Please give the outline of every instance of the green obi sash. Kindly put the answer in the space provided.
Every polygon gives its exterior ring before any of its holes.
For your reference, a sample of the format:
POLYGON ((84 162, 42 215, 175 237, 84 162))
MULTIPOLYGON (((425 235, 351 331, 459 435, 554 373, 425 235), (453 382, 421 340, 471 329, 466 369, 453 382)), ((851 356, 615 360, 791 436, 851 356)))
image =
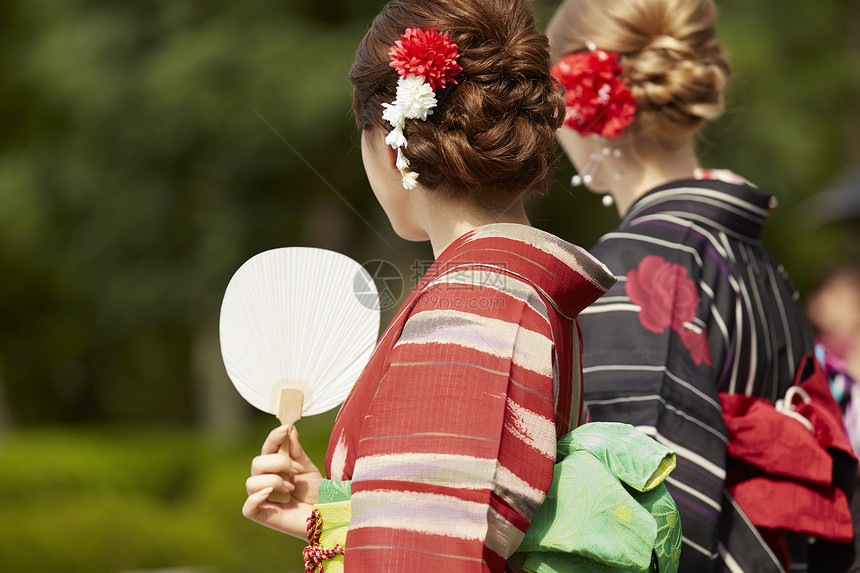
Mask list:
POLYGON ((351 480, 335 481, 324 478, 318 490, 318 504, 322 504, 335 503, 345 501, 351 500, 351 480))
POLYGON ((335 481, 324 479, 318 490, 318 503, 314 504, 313 509, 319 512, 319 520, 321 524, 318 539, 313 540, 309 539, 311 546, 304 551, 306 570, 310 568, 315 571, 322 565, 326 573, 343 573, 344 569, 343 561, 344 557, 342 553, 330 555, 338 545, 345 548, 348 525, 351 518, 351 481, 335 481), (310 552, 309 548, 317 547, 323 551, 310 552), (312 553, 314 558, 308 557, 312 553))
POLYGON ((557 445, 557 458, 552 485, 511 562, 529 573, 574 573, 600 571, 650 573, 677 572, 681 543, 681 527, 676 505, 662 482, 675 466, 675 454, 630 425, 614 423, 592 423, 583 425, 562 438, 557 445))
MULTIPOLYGON (((581 573, 599 571, 618 573, 677 573, 681 541, 681 527, 676 505, 662 482, 675 466, 675 454, 626 423, 587 423, 564 436, 557 444, 557 461, 550 489, 517 551, 508 561, 513 568, 532 573, 581 573)), ((319 510, 322 524, 318 545, 323 550, 331 550, 337 545, 345 546, 350 513, 351 482, 324 480, 319 489, 319 501, 313 508, 319 510)), ((338 555, 324 561, 325 573, 343 573, 343 555, 338 555)))

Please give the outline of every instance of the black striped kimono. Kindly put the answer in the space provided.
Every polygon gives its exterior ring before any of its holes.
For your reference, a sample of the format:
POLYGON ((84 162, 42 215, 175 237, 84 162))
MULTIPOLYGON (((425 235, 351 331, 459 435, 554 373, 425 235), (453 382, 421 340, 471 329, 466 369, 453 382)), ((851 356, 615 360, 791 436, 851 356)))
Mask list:
POLYGON ((619 279, 607 294, 579 315, 584 344, 584 391, 593 420, 628 422, 677 452, 678 466, 666 482, 682 516, 683 546, 680 571, 697 573, 717 570, 765 572, 782 570, 771 552, 724 491, 727 440, 717 392, 735 392, 779 399, 793 382, 798 358, 813 347, 812 337, 799 296, 782 267, 772 260, 761 244, 762 227, 768 215, 771 196, 748 186, 709 180, 691 180, 672 183, 650 191, 632 206, 617 229, 603 237, 592 251, 619 279))

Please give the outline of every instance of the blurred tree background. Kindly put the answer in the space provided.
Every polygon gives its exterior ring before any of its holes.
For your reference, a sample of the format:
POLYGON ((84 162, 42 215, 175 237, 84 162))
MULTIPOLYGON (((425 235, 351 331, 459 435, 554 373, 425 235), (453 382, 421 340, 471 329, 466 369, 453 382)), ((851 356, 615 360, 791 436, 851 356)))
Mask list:
MULTIPOLYGON (((216 334, 220 300, 230 275, 252 254, 278 246, 303 245, 336 249, 360 261, 383 258, 401 267, 407 292, 414 281, 412 262, 432 257, 427 245, 406 243, 395 236, 365 181, 350 105, 351 88, 346 77, 354 49, 381 2, 375 0, 283 1, 163 0, 1 0, 0 5, 0 469, 0 571, 112 571, 183 565, 209 565, 206 571, 301 570, 296 545, 243 519, 240 514, 247 465, 274 419, 256 414, 241 402, 223 372, 216 334)), ((707 129, 699 145, 704 165, 736 170, 781 200, 764 239, 805 293, 835 262, 860 259, 856 223, 825 223, 810 217, 808 199, 860 164, 860 6, 856 0, 720 0, 720 32, 735 70, 725 117, 707 129)), ((534 224, 587 247, 618 222, 614 211, 601 208, 598 197, 566 186, 573 168, 563 159, 551 194, 530 206, 534 224)), ((331 417, 324 416, 306 425, 321 458, 331 417)), ((537 0, 538 21, 545 24, 557 1, 537 0)))

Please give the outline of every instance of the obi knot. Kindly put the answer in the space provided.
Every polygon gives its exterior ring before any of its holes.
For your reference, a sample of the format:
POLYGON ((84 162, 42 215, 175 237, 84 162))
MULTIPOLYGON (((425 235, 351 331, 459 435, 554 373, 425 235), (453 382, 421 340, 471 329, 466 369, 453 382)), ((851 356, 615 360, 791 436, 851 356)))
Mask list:
POLYGON ((305 568, 305 573, 325 573, 324 562, 336 556, 344 554, 344 546, 339 544, 330 549, 325 549, 320 543, 320 537, 323 527, 323 521, 319 509, 313 509, 310 516, 307 520, 307 536, 309 545, 302 550, 305 568))

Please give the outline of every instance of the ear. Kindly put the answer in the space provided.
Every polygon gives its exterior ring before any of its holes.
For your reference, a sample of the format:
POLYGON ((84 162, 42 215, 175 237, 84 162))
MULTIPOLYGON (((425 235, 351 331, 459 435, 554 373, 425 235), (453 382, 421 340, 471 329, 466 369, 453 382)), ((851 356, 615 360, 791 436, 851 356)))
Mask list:
POLYGON ((383 157, 387 157, 389 166, 390 169, 399 172, 396 165, 397 159, 397 150, 388 145, 385 141, 387 133, 381 129, 373 128, 371 132, 370 130, 362 132, 362 137, 368 137, 372 138, 372 147, 376 149, 380 146, 388 153, 384 156, 378 156, 381 161, 383 157))
POLYGON ((388 153, 389 167, 394 170, 399 172, 396 164, 397 160, 398 151, 387 144, 383 142, 388 153))

